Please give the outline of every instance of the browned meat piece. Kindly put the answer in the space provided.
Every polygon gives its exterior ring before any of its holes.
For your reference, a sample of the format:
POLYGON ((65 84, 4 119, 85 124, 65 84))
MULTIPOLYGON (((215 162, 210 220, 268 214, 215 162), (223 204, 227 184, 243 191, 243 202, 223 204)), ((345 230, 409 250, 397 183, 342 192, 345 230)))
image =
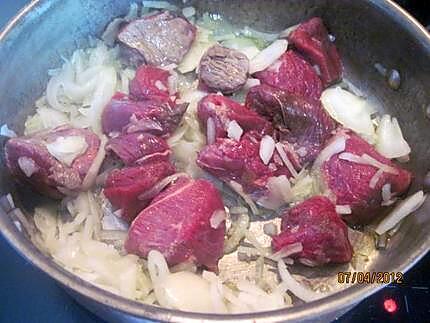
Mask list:
POLYGON ((215 45, 207 50, 207 51, 200 61, 199 70, 199 81, 209 90, 215 92, 220 91, 225 94, 230 94, 238 90, 246 83, 249 66, 249 60, 244 54, 236 50, 223 47, 219 45, 215 45))
POLYGON ((99 137, 89 130, 85 129, 72 128, 68 126, 61 126, 51 130, 47 130, 28 136, 12 138, 6 143, 5 150, 5 157, 7 166, 12 175, 21 182, 29 185, 36 191, 53 198, 61 198, 65 195, 76 194, 80 190, 84 179, 99 149, 100 143, 99 137), (73 140, 69 143, 67 140, 73 140))
POLYGON ((160 66, 172 64, 179 64, 190 48, 196 33, 196 28, 184 18, 175 16, 172 12, 166 11, 161 13, 132 21, 122 29, 118 36, 119 41, 131 48, 137 50, 144 59, 147 64, 151 65, 160 66))

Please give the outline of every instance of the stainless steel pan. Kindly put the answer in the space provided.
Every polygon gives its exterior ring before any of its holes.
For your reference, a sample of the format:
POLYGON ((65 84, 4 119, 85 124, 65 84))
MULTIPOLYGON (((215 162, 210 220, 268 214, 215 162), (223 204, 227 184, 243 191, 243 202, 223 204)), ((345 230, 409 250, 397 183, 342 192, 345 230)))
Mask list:
MULTIPOLYGON (((317 15, 322 17, 330 30, 336 34, 336 43, 341 53, 345 68, 346 77, 373 100, 379 102, 386 110, 400 119, 405 135, 413 150, 411 161, 408 165, 416 174, 412 190, 422 186, 423 179, 430 166, 430 122, 425 113, 430 104, 430 35, 410 16, 390 0, 271 0, 223 1, 188 1, 201 11, 220 12, 236 23, 250 25, 263 31, 279 31, 308 17, 317 15), (373 65, 378 62, 389 68, 395 68, 400 72, 402 80, 400 90, 391 90, 382 76, 376 72, 373 65)), ((69 55, 77 46, 85 46, 89 35, 100 35, 107 23, 115 17, 127 13, 129 1, 67 0, 33 0, 0 33, 0 124, 7 123, 17 129, 22 129, 25 117, 31 110, 35 99, 41 95, 47 81, 47 70, 61 64, 60 55, 69 55)), ((115 296, 89 284, 66 271, 36 249, 28 239, 19 231, 4 210, 0 209, 0 230, 13 247, 32 263, 61 284, 81 303, 109 322, 135 322, 145 318, 169 321, 276 321, 327 321, 335 318, 366 297, 380 289, 383 285, 355 285, 331 296, 313 303, 270 312, 230 316, 188 313, 158 308, 115 296)), ((376 271, 405 272, 430 250, 430 200, 416 214, 408 218, 391 241, 387 250, 379 252, 367 269, 376 271)), ((16 200, 20 201, 24 207, 31 207, 35 198, 28 192, 17 191, 2 163, 0 174, 0 194, 13 192, 16 200)))

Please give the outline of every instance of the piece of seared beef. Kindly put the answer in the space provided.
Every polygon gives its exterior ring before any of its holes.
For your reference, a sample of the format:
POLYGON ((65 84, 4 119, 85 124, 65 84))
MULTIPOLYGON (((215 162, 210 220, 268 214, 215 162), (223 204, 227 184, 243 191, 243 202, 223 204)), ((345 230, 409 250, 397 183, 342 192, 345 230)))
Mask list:
POLYGON ((246 83, 249 69, 249 61, 246 55, 236 50, 227 48, 219 45, 216 45, 208 49, 200 61, 198 72, 199 81, 203 84, 205 88, 212 92, 217 92, 219 91, 225 94, 230 94, 238 90, 246 83))
POLYGON ((135 164, 143 165, 144 164, 157 161, 169 161, 170 154, 171 152, 167 143, 164 139, 147 133, 132 133, 128 134, 122 134, 114 138, 111 138, 106 146, 106 150, 112 150, 123 162, 127 166, 135 164))
POLYGON ((141 100, 150 99, 155 96, 168 97, 170 96, 169 91, 169 82, 170 72, 166 70, 152 66, 144 65, 138 68, 135 75, 134 79, 130 81, 129 88, 129 96, 133 99, 137 101, 141 100))
POLYGON ((388 159, 379 154, 369 143, 356 134, 349 130, 341 130, 327 144, 329 150, 337 143, 346 141, 345 150, 332 156, 327 160, 320 161, 321 167, 315 170, 320 174, 321 185, 323 189, 327 189, 328 196, 332 197, 336 205, 350 206, 352 213, 343 215, 344 219, 353 224, 367 224, 378 216, 383 208, 381 205, 382 199, 382 187, 388 183, 393 197, 405 193, 411 182, 412 176, 410 172, 401 168, 388 159))
POLYGON ((171 101, 169 97, 165 96, 154 96, 149 99, 138 101, 132 100, 122 93, 116 93, 102 113, 102 127, 105 134, 110 135, 123 132, 127 133, 138 132, 145 132, 160 136, 167 136, 173 132, 179 124, 186 109, 187 104, 177 104, 171 101))
POLYGON ((264 195, 267 189, 266 185, 269 178, 276 176, 284 175, 291 177, 290 171, 286 168, 276 150, 267 166, 264 164, 259 155, 261 136, 257 133, 252 131, 244 134, 240 141, 227 138, 218 138, 214 144, 205 146, 198 155, 197 162, 198 166, 223 181, 227 183, 234 181, 242 185, 244 192, 251 194, 256 201, 261 195, 264 195))
POLYGON ((199 101, 197 114, 201 124, 205 130, 209 118, 212 118, 215 126, 215 138, 221 138, 226 137, 228 128, 231 121, 236 121, 243 130, 244 132, 254 130, 261 134, 272 134, 273 128, 269 122, 254 111, 247 108, 241 104, 227 97, 214 94, 210 94, 199 101))
POLYGON ((164 178, 175 173, 175 168, 171 163, 166 161, 160 161, 145 164, 141 166, 127 167, 120 169, 116 169, 109 173, 105 183, 104 194, 115 208, 122 209, 121 217, 128 222, 131 222, 141 210, 147 206, 151 200, 139 198, 141 195, 152 188, 164 178))
POLYGON ((263 83, 283 90, 294 95, 317 100, 320 98, 322 91, 322 84, 320 79, 313 67, 299 54, 293 50, 287 50, 281 57, 265 70, 254 74, 254 76, 259 79, 263 83))
POLYGON ((46 130, 27 136, 12 138, 8 140, 5 146, 5 156, 6 164, 13 177, 22 183, 31 186, 33 190, 50 197, 58 199, 62 198, 66 195, 73 195, 78 193, 100 147, 100 141, 97 135, 88 129, 73 128, 69 126, 60 126, 51 130, 46 130))
POLYGON ((185 18, 176 16, 173 12, 166 11, 161 13, 135 20, 127 24, 120 32, 118 36, 118 40, 127 46, 138 51, 148 65, 163 66, 171 64, 179 64, 189 50, 196 35, 196 27, 189 23, 185 18))
POLYGON ((326 197, 320 196, 315 196, 297 205, 283 213, 281 228, 281 233, 274 237, 272 241, 272 247, 275 252, 296 243, 301 243, 303 247, 303 251, 289 256, 307 265, 312 266, 322 265, 330 263, 346 263, 350 261, 352 257, 353 250, 348 238, 348 230, 346 225, 341 218, 336 212, 334 204, 326 197))
POLYGON ((318 17, 314 17, 307 21, 302 23, 289 35, 288 39, 291 44, 315 65, 319 68, 321 78, 325 87, 326 87, 340 80, 342 76, 342 64, 336 47, 330 39, 327 31, 323 23, 322 19, 318 17))
POLYGON ((147 208, 140 212, 130 227, 125 244, 126 251, 145 258, 151 250, 158 250, 164 255, 169 265, 173 265, 187 261, 191 261, 210 270, 217 271, 218 260, 223 256, 223 252, 225 229, 225 223, 219 213, 224 211, 224 206, 220 194, 212 184, 205 180, 195 180, 188 178, 181 178, 157 196, 147 208))
POLYGON ((313 162, 327 140, 331 137, 332 133, 335 128, 335 123, 322 107, 319 100, 308 99, 290 94, 285 91, 266 85, 259 85, 251 88, 246 97, 246 106, 273 121, 275 127, 279 132, 279 140, 285 144, 289 151, 294 150, 301 165, 313 162))

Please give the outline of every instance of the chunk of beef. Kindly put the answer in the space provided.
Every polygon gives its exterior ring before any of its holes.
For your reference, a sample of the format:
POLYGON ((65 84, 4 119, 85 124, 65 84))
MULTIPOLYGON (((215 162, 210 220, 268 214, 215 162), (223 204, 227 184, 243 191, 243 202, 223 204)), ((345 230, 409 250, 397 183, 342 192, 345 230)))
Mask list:
POLYGON ((240 141, 226 138, 219 138, 214 144, 204 147, 198 155, 197 162, 198 166, 223 181, 228 183, 233 180, 242 185, 245 192, 253 195, 253 198, 256 199, 265 193, 267 181, 270 177, 284 175, 291 177, 289 170, 284 165, 279 155, 276 151, 267 165, 264 164, 259 155, 261 136, 252 131, 246 133, 242 137, 240 141))
POLYGON ((337 205, 347 205, 351 207, 352 213, 343 216, 349 222, 355 224, 364 224, 368 223, 372 220, 380 213, 383 208, 381 205, 382 199, 382 187, 388 183, 391 187, 391 193, 395 196, 400 195, 406 191, 410 185, 412 176, 410 172, 399 167, 395 164, 381 155, 367 142, 359 136, 351 131, 341 131, 326 145, 329 145, 340 137, 346 138, 346 149, 341 153, 333 155, 330 159, 324 162, 321 167, 321 179, 324 187, 329 190, 329 196, 331 196, 337 205), (350 157, 343 154, 348 153, 360 157, 365 154, 384 165, 390 168, 389 172, 385 171, 379 176, 376 174, 379 168, 362 162, 355 162, 344 159, 350 157), (377 182, 372 189, 370 182, 375 175, 377 182))
POLYGON ((280 134, 280 140, 284 142, 286 146, 291 146, 296 153, 301 165, 312 162, 316 157, 326 141, 330 138, 335 127, 335 123, 322 107, 320 101, 316 100, 308 99, 290 94, 285 91, 266 85, 260 85, 251 88, 246 97, 246 105, 251 109, 268 118, 273 121, 280 134))
POLYGON ((157 161, 169 161, 170 154, 171 152, 167 143, 164 139, 147 133, 131 133, 129 134, 123 134, 109 140, 106 149, 114 152, 127 166, 135 164, 144 164, 157 161))
POLYGON ((164 97, 169 96, 169 80, 170 75, 169 71, 159 68, 153 66, 143 65, 137 69, 136 74, 133 80, 131 80, 129 87, 130 97, 136 100, 142 100, 149 99, 155 96, 160 96, 164 97))
POLYGON ((61 126, 54 129, 42 131, 28 136, 13 138, 9 139, 5 146, 5 156, 6 164, 13 177, 19 181, 30 186, 36 191, 45 195, 58 199, 68 195, 76 194, 80 190, 84 179, 99 149, 100 143, 99 137, 91 131, 86 129, 80 129, 67 126, 61 126))
POLYGON ((123 94, 117 93, 105 108, 102 114, 102 126, 104 134, 119 133, 124 132, 128 133, 137 132, 145 132, 160 136, 166 136, 172 133, 179 124, 186 109, 186 104, 177 104, 173 102, 166 96, 154 96, 147 100, 137 101, 132 100, 123 94))
POLYGON ((246 83, 249 67, 249 61, 246 55, 236 50, 223 47, 219 45, 215 45, 207 50, 200 62, 198 76, 201 83, 209 90, 215 92, 220 91, 226 94, 230 94, 238 90, 246 83))
POLYGON ((231 121, 236 121, 243 130, 246 131, 254 130, 261 134, 272 134, 273 129, 270 123, 255 112, 249 109, 237 102, 227 97, 214 94, 210 94, 203 98, 198 105, 197 115, 203 127, 206 128, 208 118, 210 118, 214 121, 215 127, 216 138, 227 137, 227 130, 231 121))
POLYGON ((345 263, 351 261, 353 250, 348 238, 348 228, 336 212, 334 204, 326 197, 320 196, 316 196, 307 200, 284 212, 281 227, 282 232, 273 238, 272 243, 272 247, 274 251, 278 251, 285 247, 295 243, 301 243, 303 247, 303 251, 289 256, 297 259, 307 265, 321 265, 329 263, 345 263))
POLYGON ((174 173, 175 169, 170 162, 162 161, 150 163, 140 166, 132 167, 128 167, 121 169, 115 169, 109 174, 106 180, 104 190, 104 194, 109 200, 114 207, 122 209, 121 217, 130 223, 140 211, 149 204, 150 200, 140 199, 139 198, 142 194, 155 186, 160 181, 164 178, 174 173))
POLYGON ((223 256, 223 251, 225 228, 225 221, 218 223, 210 219, 218 212, 224 212, 224 207, 220 194, 210 182, 203 180, 195 180, 182 178, 168 188, 156 197, 149 206, 140 213, 131 225, 125 245, 127 251, 142 257, 146 257, 150 250, 158 250, 163 254, 170 265, 174 265, 186 261, 192 261, 216 272, 218 260, 223 256))
POLYGON ((135 20, 126 25, 120 32, 118 36, 119 41, 131 48, 138 51, 148 65, 162 66, 172 64, 179 64, 190 48, 195 37, 196 33, 196 28, 184 18, 175 16, 172 12, 166 11, 161 13, 135 20))
POLYGON ((314 17, 307 21, 302 23, 289 35, 288 39, 291 44, 311 61, 311 63, 318 66, 324 86, 326 87, 341 79, 342 75, 342 64, 336 47, 332 41, 330 41, 328 33, 320 17, 314 17))
POLYGON ((255 75, 262 83, 281 89, 291 94, 302 97, 312 99, 319 99, 322 92, 322 85, 321 81, 313 67, 299 54, 292 50, 288 50, 275 62, 265 70, 257 73, 255 75))

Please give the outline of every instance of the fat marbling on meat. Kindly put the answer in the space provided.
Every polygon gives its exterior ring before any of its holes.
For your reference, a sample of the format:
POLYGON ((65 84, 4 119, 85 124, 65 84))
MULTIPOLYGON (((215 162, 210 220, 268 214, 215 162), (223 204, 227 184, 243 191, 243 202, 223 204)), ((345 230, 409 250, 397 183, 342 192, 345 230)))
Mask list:
POLYGON ((336 213, 335 206, 327 197, 319 196, 315 196, 301 203, 286 211, 282 214, 281 233, 274 237, 272 241, 272 247, 275 252, 296 243, 301 243, 304 249, 300 252, 289 256, 296 259, 304 264, 313 266, 331 263, 345 263, 351 261, 353 250, 348 238, 348 230, 346 225, 340 216, 336 213))
POLYGON ((153 200, 151 204, 138 215, 131 225, 125 244, 125 248, 128 252, 145 258, 151 250, 158 250, 164 255, 169 265, 173 265, 187 261, 191 261, 208 269, 217 271, 218 260, 223 256, 223 252, 225 228, 225 221, 210 221, 216 212, 225 212, 223 203, 220 195, 216 188, 209 182, 205 180, 195 180, 188 178, 180 178, 153 200))
POLYGON ((100 141, 97 135, 87 129, 74 128, 65 125, 52 129, 43 131, 26 136, 9 139, 5 146, 5 156, 6 164, 12 176, 22 183, 30 185, 35 191, 53 198, 59 199, 67 195, 77 194, 80 190, 84 180, 96 156, 100 146, 100 141), (52 154, 49 149, 52 144, 57 146, 55 150, 61 150, 60 154, 72 156, 67 163, 59 157, 52 154), (64 140, 71 139, 81 139, 80 143, 77 148, 73 142, 70 146, 64 146, 64 140), (80 150, 74 153, 74 149, 80 150))
POLYGON ((201 59, 198 70, 198 74, 199 80, 204 87, 210 91, 215 92, 219 91, 225 94, 230 94, 238 90, 246 83, 249 69, 249 61, 246 55, 236 50, 227 48, 219 45, 215 45, 208 49, 201 59))
POLYGON ((137 51, 143 58, 147 65, 164 66, 171 64, 179 64, 190 48, 195 38, 196 32, 196 28, 184 18, 176 16, 173 12, 165 11, 164 12, 135 20, 127 24, 120 32, 118 36, 118 40, 135 51, 131 54, 135 55, 137 51))

